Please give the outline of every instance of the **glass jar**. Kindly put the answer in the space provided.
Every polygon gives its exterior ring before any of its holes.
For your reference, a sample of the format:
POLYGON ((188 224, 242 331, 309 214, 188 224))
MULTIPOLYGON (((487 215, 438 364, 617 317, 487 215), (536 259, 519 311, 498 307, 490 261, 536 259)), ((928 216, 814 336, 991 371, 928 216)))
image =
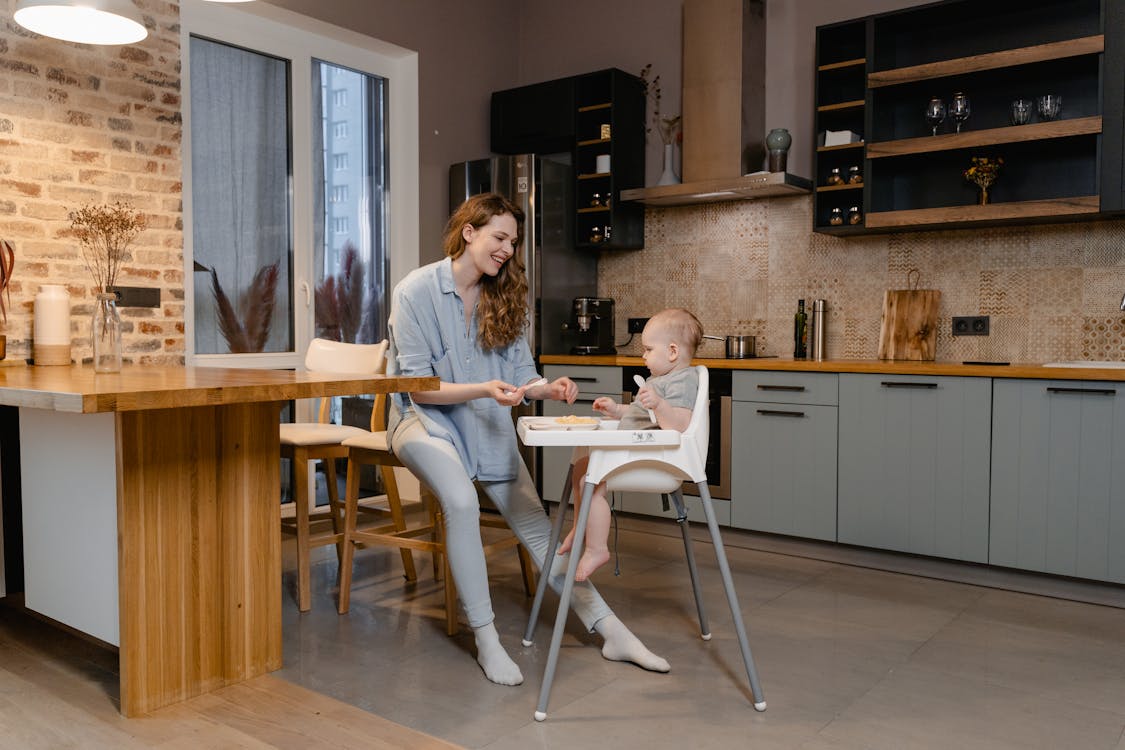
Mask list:
POLYGON ((602 206, 602 197, 600 193, 595 192, 591 195, 590 202, 590 207, 598 207, 602 206))
POLYGON ((844 217, 841 208, 837 207, 830 210, 829 225, 835 226, 844 225, 844 217))
POLYGON ((602 227, 593 227, 589 239, 590 243, 595 244, 601 243, 604 237, 602 227))
POLYGON ((862 223, 863 218, 858 206, 854 206, 849 209, 848 216, 848 223, 851 225, 857 225, 862 223))
POLYGON ((117 298, 115 293, 97 293, 92 320, 92 338, 93 360, 95 372, 102 373, 112 373, 121 371, 122 362, 121 322, 116 303, 117 298))
POLYGON ((840 173, 840 168, 835 167, 830 170, 830 173, 826 181, 826 185, 833 186, 844 184, 844 180, 840 173))
POLYGON ((863 178, 859 166, 851 166, 849 169, 849 173, 847 183, 853 185, 858 185, 863 183, 863 178))

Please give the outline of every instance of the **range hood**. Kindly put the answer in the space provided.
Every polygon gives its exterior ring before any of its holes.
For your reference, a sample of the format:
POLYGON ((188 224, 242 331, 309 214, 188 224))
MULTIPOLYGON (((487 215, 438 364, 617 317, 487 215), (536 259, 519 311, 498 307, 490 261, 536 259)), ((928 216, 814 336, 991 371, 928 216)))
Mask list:
POLYGON ((812 181, 787 173, 757 172, 765 160, 765 0, 685 0, 683 8, 683 184, 648 187, 621 191, 620 199, 659 206, 683 205, 811 193, 812 181))

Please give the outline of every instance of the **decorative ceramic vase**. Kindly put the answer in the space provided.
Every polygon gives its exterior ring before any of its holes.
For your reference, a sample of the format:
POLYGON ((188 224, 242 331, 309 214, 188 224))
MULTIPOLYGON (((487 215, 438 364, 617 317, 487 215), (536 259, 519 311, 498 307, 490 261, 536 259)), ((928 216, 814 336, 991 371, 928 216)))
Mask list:
POLYGON ((681 180, 676 174, 674 168, 674 145, 670 143, 664 145, 664 154, 663 171, 656 185, 671 185, 680 184, 681 180))
POLYGON ((769 155, 769 172, 785 172, 787 167, 787 154, 792 142, 791 134, 784 128, 775 128, 768 133, 765 140, 769 155))
POLYGON ((121 322, 116 303, 117 298, 114 293, 97 293, 92 320, 92 341, 94 368, 95 372, 104 373, 120 372, 122 365, 121 322))
POLYGON ((34 301, 33 357, 35 365, 71 365, 70 314, 70 301, 65 285, 42 285, 34 301))
POLYGON ((979 205, 987 205, 989 202, 989 198, 988 187, 980 186, 979 201, 979 205))

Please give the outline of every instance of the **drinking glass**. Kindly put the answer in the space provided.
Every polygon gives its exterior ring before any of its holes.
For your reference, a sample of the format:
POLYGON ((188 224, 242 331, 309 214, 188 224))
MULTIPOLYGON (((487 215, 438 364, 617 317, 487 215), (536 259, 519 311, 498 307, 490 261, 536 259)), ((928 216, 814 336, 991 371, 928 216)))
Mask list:
POLYGON ((958 92, 953 95, 950 111, 956 122, 955 130, 960 134, 963 122, 969 118, 971 110, 969 98, 962 93, 958 92))
POLYGON ((1038 111, 1040 116, 1043 121, 1050 121, 1056 119, 1059 115, 1061 108, 1062 96, 1054 95, 1045 95, 1038 98, 1038 111))
POLYGON ((944 121, 946 114, 946 108, 944 103, 939 97, 932 97, 928 102, 925 113, 925 118, 927 122, 932 128, 932 134, 936 136, 938 127, 944 121))
POLYGON ((1024 99, 1018 99, 1013 101, 1011 105, 1010 119, 1011 125, 1022 125, 1030 123, 1032 108, 1032 104, 1030 100, 1024 99))

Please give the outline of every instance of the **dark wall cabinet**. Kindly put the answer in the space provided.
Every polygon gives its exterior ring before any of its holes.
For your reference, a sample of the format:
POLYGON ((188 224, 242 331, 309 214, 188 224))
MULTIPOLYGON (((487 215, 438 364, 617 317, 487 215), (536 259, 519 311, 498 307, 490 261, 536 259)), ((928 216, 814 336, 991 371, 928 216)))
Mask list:
POLYGON ((591 249, 638 249, 644 246, 644 206, 619 200, 621 191, 644 186, 645 128, 646 104, 642 80, 619 69, 608 69, 574 77, 497 92, 492 94, 491 113, 492 151, 502 154, 571 152, 574 171, 575 243, 591 249))
POLYGON ((862 135, 863 142, 836 145, 819 142, 814 156, 817 187, 814 220, 815 230, 834 234, 1071 220, 1115 214, 1125 209, 1122 181, 1123 100, 1125 96, 1125 0, 952 0, 817 28, 816 132, 851 131, 862 135), (963 177, 974 156, 1004 161, 984 204, 979 187, 963 177), (947 112, 935 134, 925 112, 931 97, 942 100, 947 112), (968 97, 971 111, 958 130, 951 103, 956 92, 968 97), (1040 115, 1037 99, 1047 94, 1061 97, 1062 104, 1055 117, 1040 115), (847 183, 847 169, 858 165, 863 185, 831 184, 835 168, 847 183), (1013 101, 1030 100, 1032 112, 1024 124, 1013 119, 1013 101), (859 220, 848 220, 851 206, 858 207, 859 220))

